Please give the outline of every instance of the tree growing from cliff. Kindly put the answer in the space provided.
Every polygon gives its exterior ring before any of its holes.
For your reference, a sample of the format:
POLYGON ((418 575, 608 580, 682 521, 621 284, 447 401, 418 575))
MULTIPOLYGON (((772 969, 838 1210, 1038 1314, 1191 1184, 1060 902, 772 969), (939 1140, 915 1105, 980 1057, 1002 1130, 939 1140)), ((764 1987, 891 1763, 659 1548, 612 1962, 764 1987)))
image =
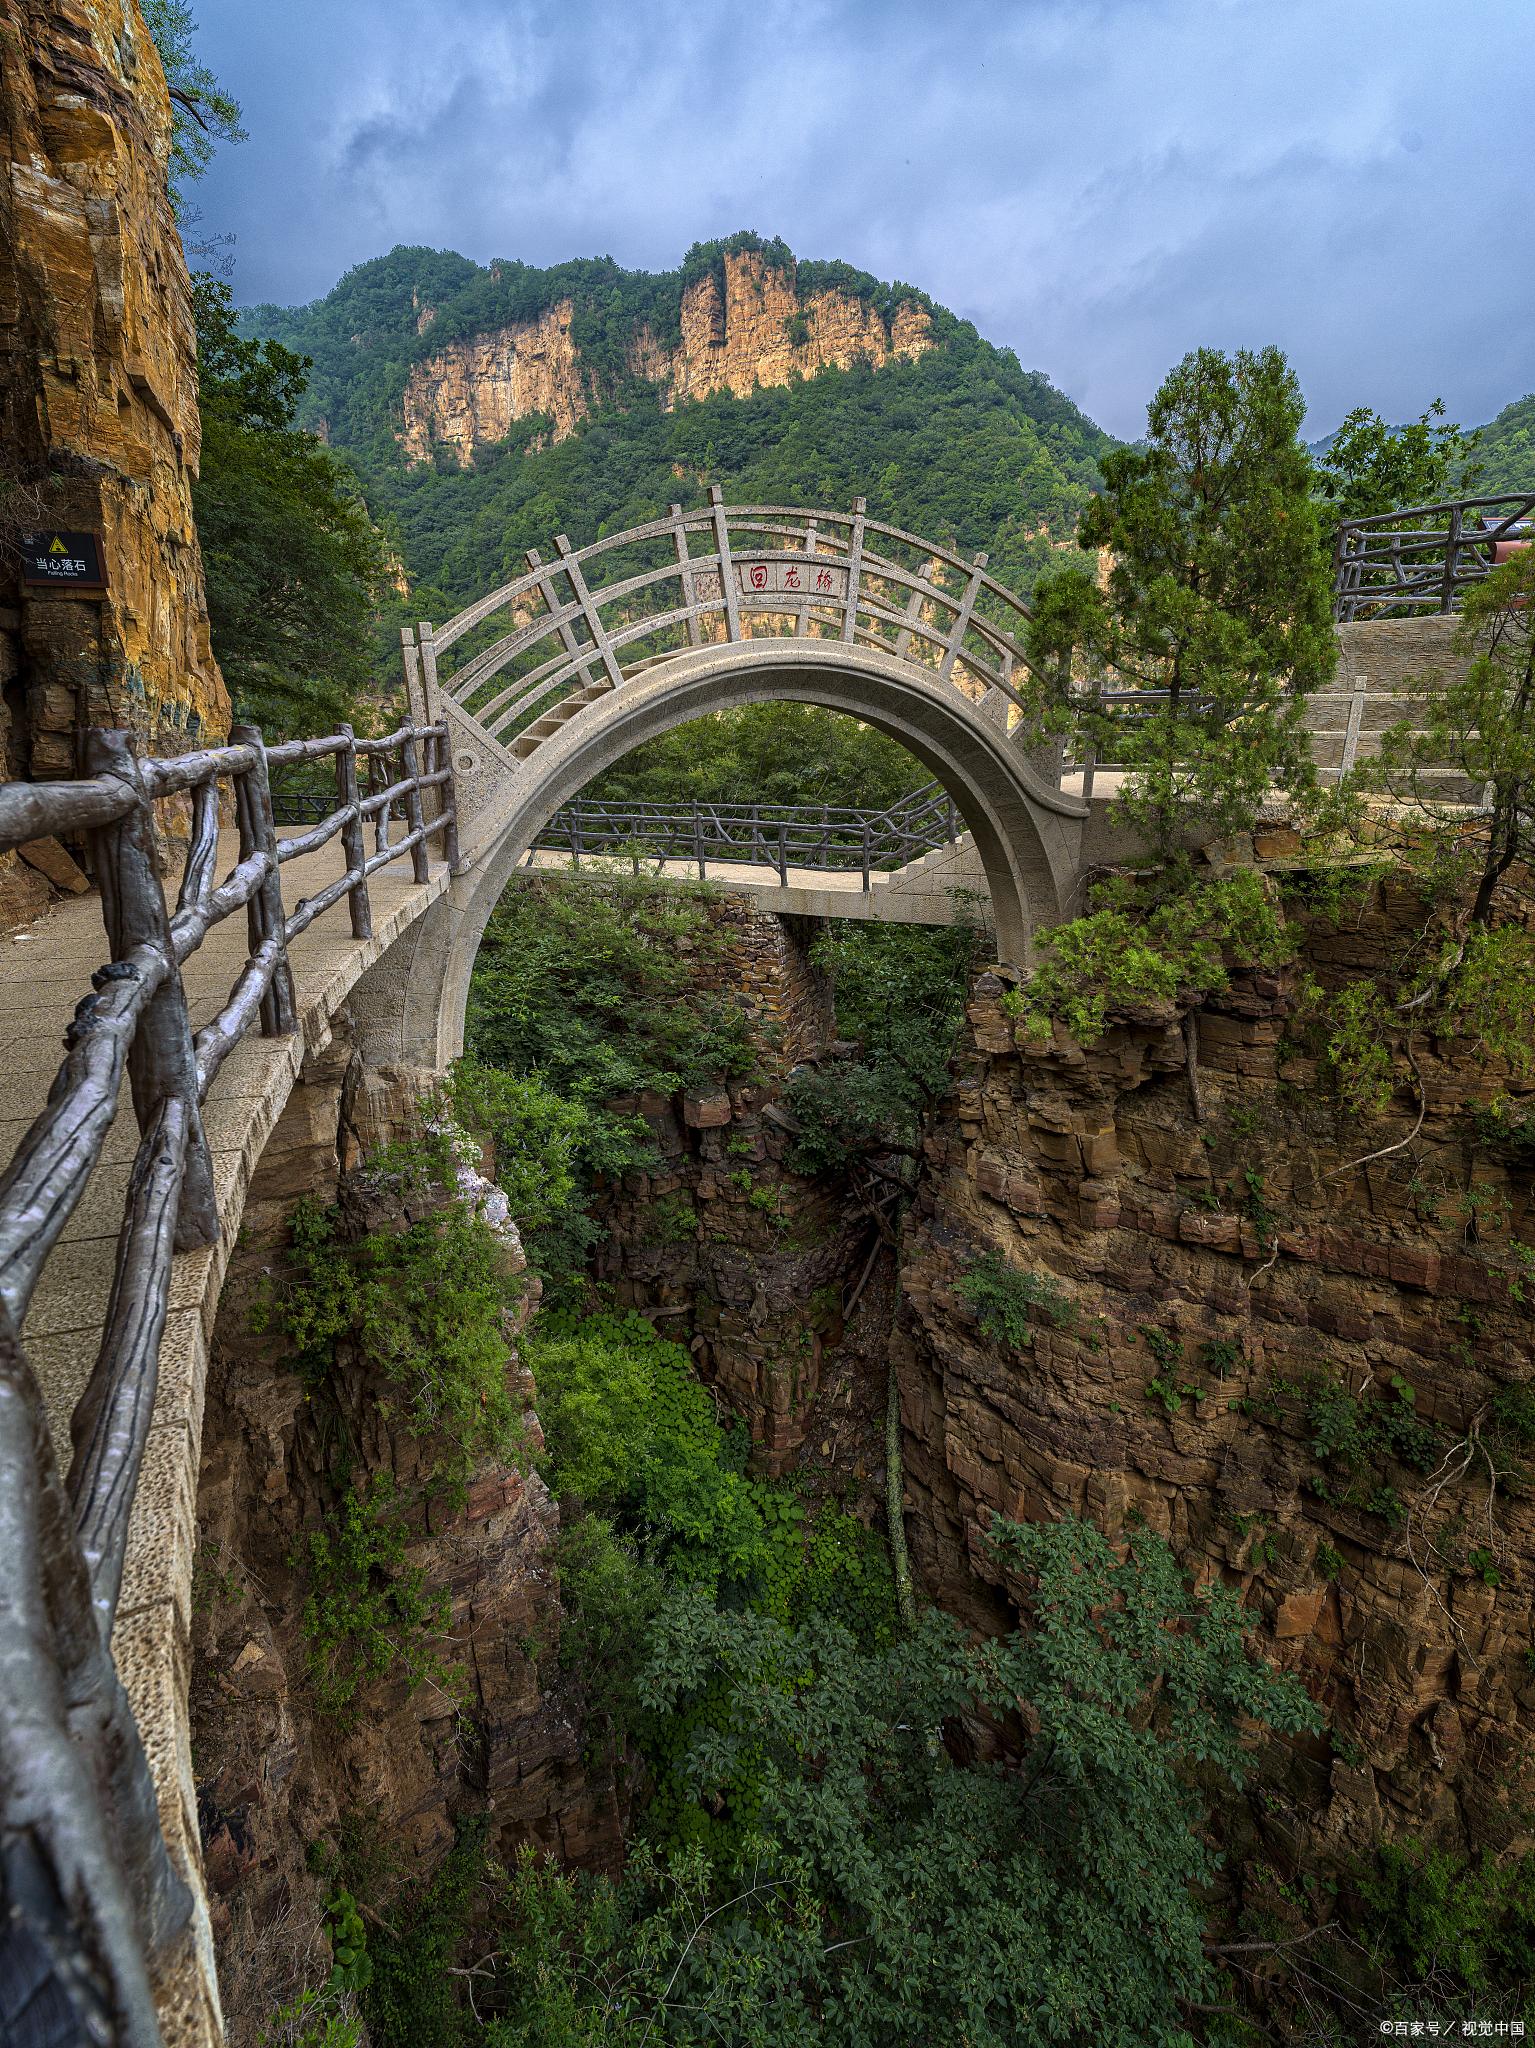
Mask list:
POLYGON ((1455 852, 1476 878, 1469 920, 1478 926, 1491 924, 1496 890, 1517 879, 1526 894, 1535 889, 1535 644, 1530 607, 1535 601, 1535 548, 1520 552, 1468 592, 1455 640, 1456 652, 1471 657, 1463 673, 1421 678, 1412 714, 1382 735, 1379 754, 1365 779, 1407 805, 1415 825, 1427 821, 1434 841, 1455 852), (1468 794, 1485 806, 1481 821, 1469 819, 1465 807, 1468 794), (1447 785, 1443 770, 1452 770, 1456 781, 1447 785))
POLYGON ((1154 854, 1170 858, 1194 835, 1223 837, 1251 827, 1266 793, 1276 784, 1301 798, 1315 780, 1302 718, 1305 697, 1329 679, 1336 664, 1329 581, 1311 489, 1311 463, 1298 437, 1304 407, 1297 380, 1277 348, 1256 353, 1195 350, 1172 371, 1150 403, 1145 443, 1102 456, 1103 486, 1078 523, 1079 545, 1108 552, 1111 565, 1102 585, 1086 567, 1063 569, 1036 590, 1029 652, 1041 670, 1104 680, 1109 699, 1084 704, 1079 723, 1102 759, 1126 765, 1118 809, 1154 854), (1111 699, 1123 692, 1152 693, 1139 702, 1111 699))
POLYGON ((185 186, 206 170, 219 141, 234 143, 246 140, 239 103, 223 89, 212 70, 195 57, 191 43, 198 27, 186 0, 140 0, 140 11, 161 60, 172 105, 172 135, 169 182, 173 207, 179 219, 186 219, 185 186))
POLYGON ((246 340, 237 332, 229 287, 201 273, 193 281, 199 348, 199 391, 203 444, 194 507, 205 567, 213 645, 239 716, 260 724, 269 738, 326 732, 353 713, 370 680, 373 613, 386 581, 386 549, 345 463, 294 423, 305 384, 307 360, 275 342, 246 340))

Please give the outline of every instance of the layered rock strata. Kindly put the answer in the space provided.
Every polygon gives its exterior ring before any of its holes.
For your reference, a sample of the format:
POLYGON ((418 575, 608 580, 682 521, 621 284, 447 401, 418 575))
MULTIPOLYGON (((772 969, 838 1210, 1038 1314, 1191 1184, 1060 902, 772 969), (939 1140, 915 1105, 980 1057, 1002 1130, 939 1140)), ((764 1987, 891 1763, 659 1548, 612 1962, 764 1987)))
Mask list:
MULTIPOLYGON (((216 740, 228 729, 229 702, 211 652, 202 568, 190 501, 199 455, 195 338, 188 273, 166 190, 172 112, 160 63, 134 0, 0 0, 0 385, 4 545, 0 550, 0 729, 5 775, 47 779, 75 773, 75 731, 84 724, 129 727, 161 754, 216 740), (34 530, 99 533, 106 589, 78 596, 22 582, 16 536, 34 530)), ((0 856, 0 923, 13 923, 47 901, 47 871, 0 856)))
MULTIPOLYGON (((1350 1853, 1383 1836, 1418 1830, 1455 1845, 1528 1843, 1535 1691, 1529 1651, 1535 1578, 1535 1501, 1525 1467, 1535 1426, 1528 1245, 1535 1233, 1529 1150, 1490 1141, 1476 1114, 1509 1081, 1450 1040, 1417 1047, 1426 1113, 1417 1132, 1413 1078, 1400 1061, 1391 1117, 1361 1132, 1342 1121, 1319 1063, 1288 1038, 1295 974, 1243 976, 1196 1016, 1204 1121, 1193 1114, 1182 1020, 1170 1007, 1122 1021, 1091 1049, 1059 1035, 1044 1051, 1019 1041, 995 974, 977 983, 960 1075, 928 1144, 929 1170, 904 1239, 899 1361, 912 1547, 930 1596, 984 1623, 1003 1588, 983 1535, 990 1518, 1086 1514, 1114 1533, 1137 1517, 1168 1537, 1195 1574, 1237 1586, 1276 1661, 1297 1670, 1330 1716, 1332 1737, 1268 1759, 1279 1780, 1267 1811, 1292 1838, 1350 1853), (989 1330, 964 1280, 989 1253, 1023 1276, 1037 1304, 1022 1349, 989 1330)), ((1386 889, 1346 928, 1313 925, 1305 964, 1323 980, 1393 970, 1413 921, 1413 908, 1386 889)))
MULTIPOLYGON (((928 313, 913 299, 898 304, 889 322, 878 309, 840 288, 800 294, 792 271, 772 267, 756 252, 725 255, 721 275, 709 272, 684 289, 678 343, 672 346, 643 327, 630 340, 629 373, 661 386, 664 406, 726 390, 736 397, 863 359, 878 368, 893 359, 914 357, 933 345, 928 313)), ((447 345, 412 368, 405 392, 402 446, 409 461, 426 461, 440 444, 467 464, 477 446, 503 440, 517 421, 536 416, 552 420, 555 441, 567 437, 599 398, 572 336, 573 303, 564 298, 534 318, 447 345)), ((422 309, 421 332, 431 310, 422 309)))

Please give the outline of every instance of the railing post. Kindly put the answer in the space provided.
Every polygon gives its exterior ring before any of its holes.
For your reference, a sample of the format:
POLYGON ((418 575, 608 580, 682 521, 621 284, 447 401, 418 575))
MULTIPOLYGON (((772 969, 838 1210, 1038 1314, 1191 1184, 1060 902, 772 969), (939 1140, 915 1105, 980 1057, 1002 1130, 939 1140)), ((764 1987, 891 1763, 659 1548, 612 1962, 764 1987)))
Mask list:
MULTIPOLYGON (((400 743, 402 775, 409 780, 404 799, 407 834, 424 834, 425 823, 420 784, 421 765, 419 745, 414 727, 407 727, 400 743)), ((419 885, 429 880, 429 857, 425 838, 417 837, 411 851, 413 880, 419 885)))
POLYGON ((349 898, 352 934, 354 939, 367 941, 372 938, 371 908, 366 871, 366 847, 361 815, 354 731, 348 722, 339 728, 345 743, 336 756, 337 804, 350 813, 340 832, 348 871, 355 879, 349 898))
POLYGON ((239 723, 231 727, 231 743, 253 747, 256 764, 236 781, 236 814, 242 860, 257 853, 267 856, 268 873, 247 907, 248 942, 252 957, 271 939, 275 938, 277 958, 271 980, 260 1004, 260 1019, 262 1036, 287 1036, 297 1030, 297 1011, 286 948, 285 923, 276 837, 264 743, 258 727, 239 723))
POLYGON ((869 821, 864 819, 862 831, 862 872, 863 894, 869 894, 871 886, 871 850, 869 821))
POLYGON ((699 881, 705 879, 706 870, 699 809, 695 802, 693 809, 693 852, 699 881))
POLYGON ((717 485, 711 485, 709 493, 728 639, 734 643, 742 639, 738 594, 722 489, 717 485))
POLYGON ((456 874, 460 869, 462 862, 458 828, 456 785, 451 758, 451 740, 446 713, 439 703, 442 727, 433 744, 434 772, 446 772, 447 779, 440 787, 442 813, 446 820, 442 835, 442 853, 451 873, 456 874))
POLYGON ((854 515, 850 535, 845 609, 840 637, 845 644, 855 640, 858 603, 858 589, 861 576, 866 509, 866 500, 860 496, 854 500, 854 515))
POLYGON ((668 509, 674 524, 674 537, 678 562, 681 568, 681 580, 689 642, 690 646, 696 647, 702 645, 702 631, 698 608, 696 581, 690 562, 683 510, 681 504, 671 504, 668 509))
POLYGON ((787 887, 787 818, 780 818, 778 832, 778 867, 781 886, 787 887))
POLYGON ((187 1139, 176 1238, 177 1250, 197 1249, 217 1241, 219 1226, 211 1160, 198 1103, 197 1069, 187 1008, 154 850, 152 807, 127 732, 92 729, 84 737, 84 764, 88 775, 111 776, 135 791, 138 801, 125 817, 91 833, 92 855, 100 888, 106 932, 114 961, 124 961, 139 947, 148 945, 164 956, 168 971, 141 1016, 129 1053, 129 1074, 140 1134, 148 1134, 168 1097, 179 1096, 186 1103, 187 1139))
POLYGON ((1449 613, 1453 608, 1458 554, 1462 530, 1461 525, 1462 507, 1457 503, 1451 509, 1446 535, 1444 567, 1442 575, 1440 613, 1449 613))

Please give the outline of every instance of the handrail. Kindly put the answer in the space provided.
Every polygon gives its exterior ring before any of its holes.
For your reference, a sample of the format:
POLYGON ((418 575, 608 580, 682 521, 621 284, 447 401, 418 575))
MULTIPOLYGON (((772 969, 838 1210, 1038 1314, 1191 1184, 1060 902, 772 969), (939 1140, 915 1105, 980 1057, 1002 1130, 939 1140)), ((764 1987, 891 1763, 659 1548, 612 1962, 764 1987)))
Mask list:
POLYGON ((707 865, 752 864, 774 868, 785 885, 789 866, 829 872, 861 871, 866 893, 874 873, 889 871, 957 839, 961 828, 957 807, 936 782, 885 809, 807 805, 760 805, 694 802, 671 806, 640 802, 626 805, 579 797, 556 812, 534 840, 534 849, 569 852, 577 869, 583 857, 608 858, 654 861, 659 872, 669 859, 694 863, 701 879, 707 878, 707 865))
POLYGON ((1497 563, 1500 549, 1535 542, 1535 491, 1450 501, 1340 522, 1335 533, 1333 611, 1339 623, 1386 616, 1452 612, 1497 563))
POLYGON ((557 535, 553 560, 529 550, 527 570, 438 627, 423 621, 405 640, 406 673, 442 689, 490 736, 523 758, 563 717, 567 697, 622 688, 642 663, 710 641, 751 639, 753 622, 770 619, 776 638, 831 638, 898 654, 978 702, 989 699, 1006 718, 1025 709, 1027 605, 987 572, 985 553, 967 561, 954 550, 869 517, 862 498, 847 512, 771 506, 727 507, 716 485, 705 504, 576 547, 557 535), (494 639, 476 631, 500 615, 507 627, 494 639), (597 569, 616 571, 606 581, 590 579, 597 569))
POLYGON ((73 1986, 86 2036, 157 2048, 161 2039, 150 1980, 187 1921, 191 1902, 161 1837, 153 1780, 110 1650, 134 1499, 152 1420, 174 1253, 213 1243, 219 1227, 202 1107, 223 1060, 258 1019, 262 1036, 289 1036, 299 1028, 287 947, 321 913, 347 896, 354 937, 371 937, 368 878, 386 864, 408 858, 417 883, 429 879, 428 841, 458 866, 457 818, 445 723, 358 741, 350 732, 267 749, 255 727, 234 727, 229 745, 163 760, 139 759, 128 732, 95 730, 85 735, 86 777, 68 782, 0 785, 0 852, 43 836, 87 837, 101 896, 108 956, 78 1004, 48 1101, 0 1175, 0 1762, 0 1834, 25 1844, 36 1870, 27 1896, 11 1893, 12 1924, 53 1897, 74 1923, 35 1927, 39 1951, 90 1957, 73 1986), (90 1379, 71 1420, 73 1452, 65 1478, 20 1332, 42 1270, 101 1158, 126 1071, 141 1137, 128 1183, 104 1331, 90 1379), (289 913, 282 903, 279 866, 294 844, 276 839, 268 764, 332 759, 338 800, 304 850, 341 833, 348 862, 341 878, 289 913), (216 924, 245 909, 248 956, 219 1014, 193 1036, 180 970, 216 924), (156 858, 154 802, 180 792, 191 796, 191 835, 176 908, 168 908, 156 858), (236 866, 216 882, 221 783, 229 785, 240 839, 236 866), (391 844, 390 821, 397 810, 408 830, 391 844), (368 798, 359 795, 358 759, 368 766, 368 798), (372 822, 376 849, 365 853, 363 821, 372 822))

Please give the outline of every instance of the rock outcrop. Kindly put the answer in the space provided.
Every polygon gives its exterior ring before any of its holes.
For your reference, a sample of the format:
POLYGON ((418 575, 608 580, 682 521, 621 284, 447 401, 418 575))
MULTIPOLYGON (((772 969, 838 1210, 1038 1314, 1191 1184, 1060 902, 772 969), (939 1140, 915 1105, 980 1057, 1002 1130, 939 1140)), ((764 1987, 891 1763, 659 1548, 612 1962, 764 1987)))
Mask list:
MULTIPOLYGON (((843 289, 799 293, 793 272, 773 266, 755 251, 725 255, 721 274, 710 271, 687 286, 682 297, 679 342, 673 346, 643 327, 632 336, 627 357, 630 373, 661 386, 665 406, 725 390, 738 397, 834 366, 845 369, 862 358, 879 367, 894 358, 914 357, 933 345, 928 311, 914 300, 901 301, 888 324, 881 311, 843 289)), ((453 343, 415 366, 405 389, 402 443, 408 460, 427 460, 437 444, 450 448, 466 464, 477 446, 503 439, 518 420, 540 415, 553 421, 553 439, 567 437, 598 396, 572 335, 574 307, 568 297, 543 310, 536 318, 453 343)), ((422 332, 429 323, 429 307, 418 315, 422 332)))
POLYGON ((434 1443, 408 1431, 365 1356, 338 1353, 321 1402, 277 1341, 252 1329, 268 1275, 279 1268, 295 1202, 338 1200, 347 1238, 397 1231, 453 1202, 469 1202, 501 1239, 507 1271, 523 1271, 523 1254, 500 1191, 463 1158, 449 1190, 354 1166, 360 1148, 388 1132, 401 1090, 363 1073, 345 1041, 311 1057, 254 1175, 243 1237, 220 1301, 203 1434, 194 1607, 193 1752, 222 1994, 230 2048, 252 2048, 322 1954, 324 1883, 305 1852, 361 1819, 417 1870, 428 1873, 450 1845, 459 1818, 480 1817, 499 1856, 534 1842, 569 1863, 608 1866, 620 1855, 620 1816, 611 1785, 588 1774, 577 1720, 559 1682, 558 1510, 532 1463, 541 1446, 532 1385, 512 1340, 538 1301, 536 1283, 524 1288, 507 1342, 507 1382, 523 1411, 523 1451, 512 1459, 484 1457, 450 1490, 433 1480, 434 1443), (427 1519, 404 1555, 448 1601, 444 1638, 459 1678, 409 1689, 397 1663, 363 1686, 342 1720, 320 1712, 308 1674, 303 1618, 306 1591, 326 1595, 303 1562, 310 1530, 335 1527, 336 1472, 343 1467, 360 1495, 382 1478, 402 1502, 427 1489, 427 1519))
MULTIPOLYGON (((1267 1757, 1266 1814, 1288 1846, 1349 1854, 1384 1836, 1420 1832, 1457 1847, 1529 1845, 1535 1693, 1528 1650, 1535 1590, 1535 1505, 1525 1467, 1535 1429, 1529 1255, 1535 1212, 1528 1151, 1490 1141, 1475 1117, 1499 1083, 1459 1044, 1419 1044, 1427 1111, 1420 1131, 1405 1063, 1389 1129, 1363 1135, 1341 1123, 1318 1063, 1285 1036, 1295 997, 1290 973, 1241 977, 1196 1018, 1205 1120, 1192 1114, 1183 1031, 1173 1007, 1122 1022, 1088 1050, 1061 1036, 1042 1052, 1018 1040, 996 975, 978 981, 959 1078, 929 1143, 929 1172, 904 1237, 899 1362, 912 1548, 930 1596, 983 1624, 1003 1586, 983 1534, 993 1514, 1028 1520, 1084 1513, 1115 1533, 1137 1516, 1169 1538, 1194 1574, 1238 1586, 1277 1661, 1297 1670, 1330 1716, 1332 1738, 1267 1757), (987 1327, 963 1278, 988 1253, 1022 1276, 1036 1304, 1022 1349, 987 1327), (1367 1164, 1351 1163, 1395 1138, 1412 1141, 1367 1164)), ((1349 927, 1313 926, 1305 962, 1321 979, 1392 968, 1413 918, 1387 889, 1349 927)))
MULTIPOLYGON (((228 727, 229 704, 212 652, 191 495, 199 454, 195 339, 189 278, 165 186, 172 116, 161 65, 134 0, 0 0, 0 447, 0 731, 6 775, 48 779, 75 773, 75 730, 88 724, 130 727, 162 754, 220 738, 228 727), (15 540, 21 532, 45 528, 101 534, 106 590, 77 597, 22 584, 15 540)), ((14 922, 45 902, 36 867, 0 858, 0 923, 14 922)))

